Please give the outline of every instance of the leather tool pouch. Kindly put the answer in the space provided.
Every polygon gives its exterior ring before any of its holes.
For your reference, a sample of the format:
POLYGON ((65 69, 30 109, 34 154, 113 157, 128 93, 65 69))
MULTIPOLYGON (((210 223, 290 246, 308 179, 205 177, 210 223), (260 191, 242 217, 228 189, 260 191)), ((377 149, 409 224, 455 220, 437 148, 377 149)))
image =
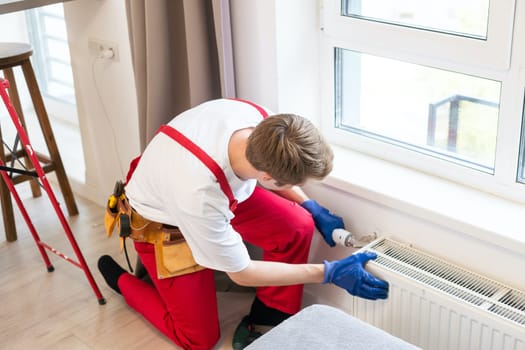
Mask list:
POLYGON ((157 277, 160 279, 172 277, 191 273, 205 269, 196 263, 194 259, 190 248, 186 241, 182 236, 178 228, 170 228, 169 231, 174 230, 179 233, 173 234, 165 234, 154 241, 155 256, 157 272, 157 277))
POLYGON ((107 205, 104 220, 105 227, 107 236, 110 237, 117 227, 121 243, 121 251, 125 246, 125 238, 128 237, 136 241, 150 243, 154 245, 154 249, 157 272, 157 278, 162 279, 187 274, 205 269, 196 263, 194 259, 190 248, 178 227, 165 225, 146 219, 130 207, 129 203, 125 195, 124 189, 122 184, 117 182, 113 195, 111 195, 107 205))
POLYGON ((146 219, 133 209, 131 211, 131 238, 137 241, 150 243, 154 245, 154 249, 157 272, 157 278, 162 279, 192 273, 205 268, 196 263, 194 259, 190 248, 178 227, 166 225, 146 219))

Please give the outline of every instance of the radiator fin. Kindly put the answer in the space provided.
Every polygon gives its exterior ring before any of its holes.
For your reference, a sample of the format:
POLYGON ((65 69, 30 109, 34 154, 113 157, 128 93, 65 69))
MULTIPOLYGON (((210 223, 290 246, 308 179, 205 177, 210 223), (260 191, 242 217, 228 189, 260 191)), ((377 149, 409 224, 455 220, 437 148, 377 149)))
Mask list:
POLYGON ((525 327, 525 293, 485 277, 464 269, 460 267, 397 242, 384 238, 371 243, 371 244, 362 249, 376 252, 379 256, 373 263, 383 267, 418 282, 466 302, 481 309, 525 327))

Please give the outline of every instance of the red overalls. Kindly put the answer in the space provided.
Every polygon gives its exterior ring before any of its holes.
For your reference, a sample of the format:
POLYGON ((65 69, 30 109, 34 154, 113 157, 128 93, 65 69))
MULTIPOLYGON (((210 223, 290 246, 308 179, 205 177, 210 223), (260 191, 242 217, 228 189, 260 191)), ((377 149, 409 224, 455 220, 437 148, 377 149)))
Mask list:
MULTIPOLYGON (((127 303, 178 345, 185 349, 212 349, 220 337, 214 276, 213 270, 208 269, 185 275, 159 280, 157 277, 153 245, 148 243, 135 242, 135 248, 155 287, 130 274, 123 274, 118 281, 119 287, 127 303)), ((299 205, 281 197, 270 191, 256 187, 254 193, 245 201, 237 205, 233 212, 235 216, 230 223, 244 240, 263 249, 263 260, 299 264, 307 262, 314 226, 311 215, 299 205)), ((291 314, 298 312, 301 306, 303 285, 279 287, 260 287, 255 290, 259 300, 269 307, 291 314)), ((255 107, 266 117, 265 110, 251 102, 240 100, 255 107)), ((227 188, 225 194, 229 188, 228 183, 220 185, 222 189, 227 188)), ((232 203, 233 198, 226 194, 232 203)))

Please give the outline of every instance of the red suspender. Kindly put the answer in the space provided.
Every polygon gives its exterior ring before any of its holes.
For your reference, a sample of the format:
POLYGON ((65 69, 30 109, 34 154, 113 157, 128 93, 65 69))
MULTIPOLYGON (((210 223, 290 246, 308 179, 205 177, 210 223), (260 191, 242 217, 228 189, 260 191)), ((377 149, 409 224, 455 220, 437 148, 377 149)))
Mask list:
MULTIPOLYGON (((157 133, 162 132, 176 141, 192 153, 207 166, 217 179, 221 189, 227 197, 229 201, 229 206, 231 211, 235 211, 238 201, 234 198, 233 193, 224 173, 218 164, 205 152, 198 146, 177 130, 167 125, 162 125, 159 129, 157 133)), ((245 100, 232 98, 231 100, 247 103, 257 109, 263 118, 267 118, 268 114, 262 107, 252 102, 245 100)), ((140 156, 133 160, 125 182, 128 182, 140 158, 140 156)))
POLYGON ((231 188, 228 183, 225 174, 217 163, 205 152, 198 146, 177 130, 167 125, 162 125, 158 132, 162 132, 164 133, 176 141, 192 153, 208 167, 216 177, 222 190, 229 200, 230 211, 234 211, 237 205, 237 201, 234 197, 231 188))
POLYGON ((265 109, 264 109, 260 106, 250 101, 242 99, 236 98, 229 98, 232 100, 243 102, 248 104, 252 106, 258 110, 258 111, 262 116, 265 120, 268 116, 268 114, 265 109))

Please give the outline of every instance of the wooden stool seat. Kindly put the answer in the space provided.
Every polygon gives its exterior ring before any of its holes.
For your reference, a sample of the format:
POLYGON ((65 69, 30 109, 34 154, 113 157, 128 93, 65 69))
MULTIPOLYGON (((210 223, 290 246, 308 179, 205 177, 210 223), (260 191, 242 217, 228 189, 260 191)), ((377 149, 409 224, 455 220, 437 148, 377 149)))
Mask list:
MULTIPOLYGON (((4 77, 9 83, 9 97, 27 134, 27 129, 21 105, 13 68, 20 66, 22 71, 46 145, 48 149, 49 157, 34 150, 45 173, 55 172, 69 215, 73 216, 78 214, 77 206, 56 143, 49 119, 30 60, 33 51, 29 44, 9 42, 4 43, 0 42, 0 68, 3 72, 4 77)), ((15 241, 17 237, 10 192, 2 179, 0 185, 0 197, 2 209, 2 213, 7 241, 15 241)), ((24 149, 16 150, 12 153, 5 153, 2 135, 0 128, 0 159, 8 164, 11 160, 21 158, 27 167, 31 167, 31 163, 24 149)), ((41 190, 36 179, 30 176, 20 174, 11 176, 14 184, 30 181, 33 197, 41 196, 41 190)), ((35 170, 30 168, 29 171, 35 170)))
POLYGON ((25 43, 0 43, 0 69, 10 68, 21 64, 22 61, 28 59, 32 54, 32 49, 30 45, 25 43))

